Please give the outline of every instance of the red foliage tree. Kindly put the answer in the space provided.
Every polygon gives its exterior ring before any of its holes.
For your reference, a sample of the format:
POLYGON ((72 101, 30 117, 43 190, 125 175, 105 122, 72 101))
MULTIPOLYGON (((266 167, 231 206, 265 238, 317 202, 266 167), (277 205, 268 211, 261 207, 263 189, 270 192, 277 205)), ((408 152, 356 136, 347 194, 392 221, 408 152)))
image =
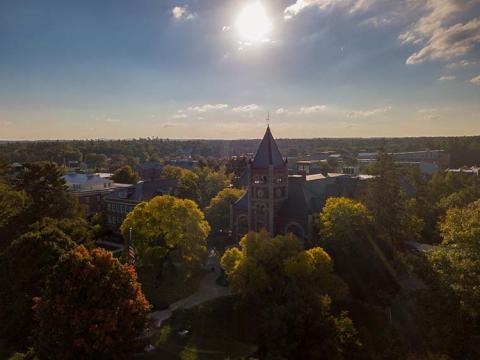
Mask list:
POLYGON ((129 358, 136 349, 139 337, 142 333, 148 321, 150 306, 143 294, 134 269, 129 265, 123 265, 107 251, 102 249, 88 250, 81 245, 61 257, 47 281, 45 290, 41 298, 36 298, 35 312, 38 323, 34 348, 39 358, 75 359, 82 358, 114 359, 119 358, 129 358))

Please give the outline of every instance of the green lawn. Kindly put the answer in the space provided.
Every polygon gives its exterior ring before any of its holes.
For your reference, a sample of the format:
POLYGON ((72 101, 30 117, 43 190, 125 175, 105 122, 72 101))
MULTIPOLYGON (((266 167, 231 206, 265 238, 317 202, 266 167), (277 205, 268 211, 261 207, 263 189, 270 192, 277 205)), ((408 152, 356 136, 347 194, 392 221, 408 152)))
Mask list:
POLYGON ((151 337, 151 343, 157 348, 153 352, 139 356, 139 359, 193 359, 197 360, 208 359, 238 359, 247 358, 255 353, 257 349, 255 342, 257 332, 255 318, 246 307, 241 307, 236 304, 235 298, 229 297, 211 301, 189 310, 180 310, 151 337), (177 333, 182 330, 189 330, 189 335, 182 337, 177 333))

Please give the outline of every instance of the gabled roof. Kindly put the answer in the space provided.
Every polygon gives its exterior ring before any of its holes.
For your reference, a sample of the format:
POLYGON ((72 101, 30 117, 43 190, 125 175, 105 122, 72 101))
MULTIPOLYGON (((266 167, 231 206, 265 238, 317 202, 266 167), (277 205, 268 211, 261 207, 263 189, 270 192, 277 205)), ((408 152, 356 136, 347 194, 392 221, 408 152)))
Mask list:
POLYGON ((270 165, 273 165, 275 167, 280 167, 285 165, 285 161, 283 159, 281 154, 268 126, 266 130, 265 134, 258 148, 252 163, 252 168, 266 168, 270 165))

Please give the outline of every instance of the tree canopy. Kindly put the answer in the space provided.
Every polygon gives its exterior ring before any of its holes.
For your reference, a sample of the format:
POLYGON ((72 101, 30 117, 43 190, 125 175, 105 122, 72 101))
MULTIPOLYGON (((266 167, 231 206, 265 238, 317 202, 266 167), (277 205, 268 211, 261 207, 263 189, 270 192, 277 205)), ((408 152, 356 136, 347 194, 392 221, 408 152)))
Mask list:
POLYGON ((203 262, 206 251, 206 239, 210 231, 210 227, 196 203, 187 199, 180 199, 167 195, 156 197, 149 201, 138 205, 129 213, 121 226, 121 231, 124 238, 128 239, 130 227, 132 229, 135 245, 140 261, 158 261, 162 263, 167 260, 172 263, 191 265, 197 265, 203 262))
POLYGON ((210 202, 210 203, 205 209, 205 215, 210 225, 215 231, 226 230, 230 229, 230 206, 234 203, 244 194, 243 190, 232 188, 225 188, 218 193, 210 202))
POLYGON ((111 179, 117 183, 132 184, 134 184, 138 182, 139 178, 138 176, 129 165, 124 165, 116 170, 114 174, 111 178, 111 179))
POLYGON ((329 198, 320 214, 316 217, 316 224, 319 229, 320 243, 334 259, 336 273, 340 275, 347 283, 354 297, 363 301, 370 301, 385 306, 386 296, 393 296, 398 289, 393 270, 383 254, 382 248, 375 237, 373 219, 366 207, 360 202, 345 198, 329 198))
POLYGON ((33 324, 32 308, 34 296, 39 296, 47 277, 58 260, 63 253, 73 248, 76 244, 62 230, 51 224, 43 226, 39 225, 37 230, 25 234, 12 242, 5 251, 0 254, 0 263, 2 270, 0 274, 0 322, 2 326, 0 330, 2 337, 6 338, 11 343, 25 346, 32 330, 33 324))
POLYGON ((48 278, 44 292, 36 299, 35 312, 38 323, 35 333, 35 353, 41 358, 130 358, 137 350, 137 339, 143 332, 147 324, 150 307, 142 292, 134 270, 130 265, 123 265, 108 251, 101 249, 88 250, 82 246, 78 247, 63 255, 48 278))
POLYGON ((346 286, 340 278, 333 273, 333 264, 328 254, 320 247, 304 250, 300 241, 293 235, 270 237, 266 230, 259 233, 250 232, 240 241, 240 249, 232 248, 226 251, 221 260, 231 288, 235 292, 242 294, 243 298, 254 306, 262 308, 261 329, 261 352, 265 357, 297 359, 326 357, 340 359, 348 356, 358 348, 357 334, 352 322, 344 312, 335 317, 331 310, 331 300, 344 298, 348 291, 346 286))

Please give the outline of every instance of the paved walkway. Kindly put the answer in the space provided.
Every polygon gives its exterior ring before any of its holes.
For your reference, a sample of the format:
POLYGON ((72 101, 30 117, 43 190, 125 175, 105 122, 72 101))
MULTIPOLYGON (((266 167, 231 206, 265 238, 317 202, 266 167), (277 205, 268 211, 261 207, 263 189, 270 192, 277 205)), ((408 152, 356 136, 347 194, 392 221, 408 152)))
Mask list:
POLYGON ((208 301, 216 298, 230 295, 229 288, 220 286, 216 283, 216 279, 221 275, 221 271, 219 259, 215 252, 211 251, 208 257, 206 268, 209 270, 213 267, 216 271, 210 272, 202 279, 199 289, 191 295, 176 302, 171 304, 168 309, 160 311, 156 311, 152 313, 152 320, 156 327, 160 327, 163 321, 164 321, 171 317, 174 311, 180 308, 189 309, 208 301))

